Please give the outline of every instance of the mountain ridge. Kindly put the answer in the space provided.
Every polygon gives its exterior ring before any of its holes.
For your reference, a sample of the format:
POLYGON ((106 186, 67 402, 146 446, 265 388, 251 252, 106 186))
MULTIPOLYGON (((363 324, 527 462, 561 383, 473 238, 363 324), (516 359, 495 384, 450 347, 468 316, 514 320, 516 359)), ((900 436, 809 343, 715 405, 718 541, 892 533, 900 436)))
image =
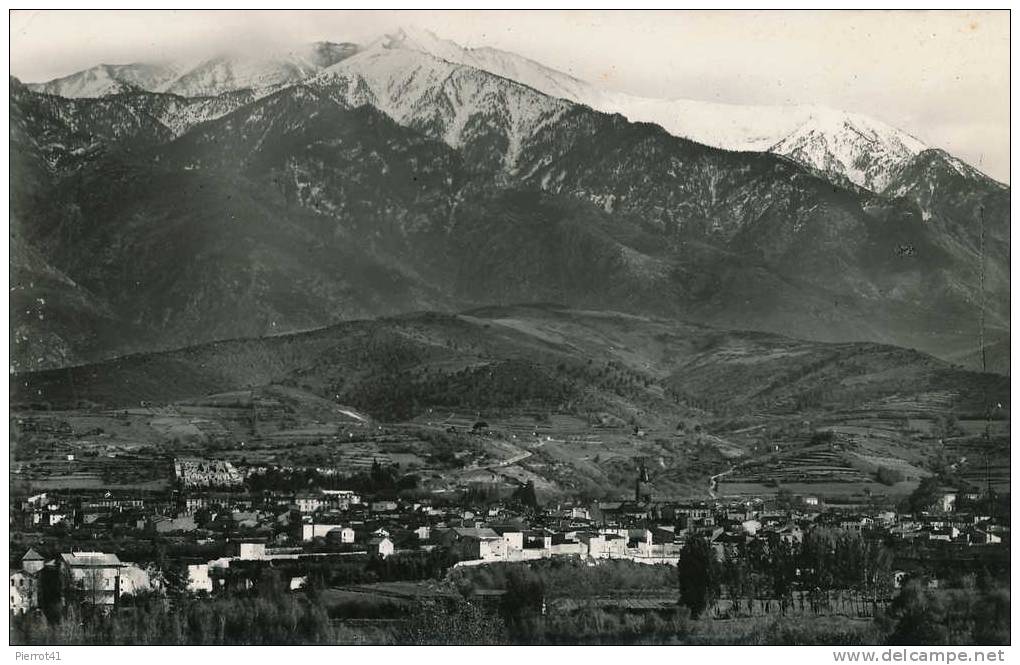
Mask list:
POLYGON ((807 166, 878 192, 886 185, 885 170, 911 158, 926 147, 921 141, 880 121, 856 114, 814 106, 751 106, 683 99, 651 99, 603 89, 513 53, 490 48, 464 48, 451 41, 440 39, 428 31, 402 29, 387 41, 387 48, 407 48, 421 51, 440 58, 491 72, 522 83, 551 96, 567 99, 604 112, 621 114, 633 122, 650 122, 661 126, 673 135, 727 150, 746 151, 766 151, 790 157, 807 166), (854 135, 872 135, 865 143, 853 140, 854 135))
POLYGON ((356 53, 360 48, 356 43, 320 41, 265 53, 252 54, 224 52, 205 59, 195 64, 156 64, 140 62, 118 65, 103 64, 46 82, 25 84, 33 91, 70 98, 93 98, 138 91, 173 94, 185 97, 213 97, 226 93, 249 89, 263 92, 303 81, 319 71, 356 53))
MULTIPOLYGON (((85 76, 96 68, 44 83, 28 85, 33 90, 70 96, 90 96, 144 90, 195 96, 213 96, 249 88, 257 95, 314 78, 331 65, 367 50, 383 49, 421 52, 447 62, 490 72, 532 88, 548 96, 583 104, 601 112, 620 113, 631 121, 656 123, 674 135, 726 150, 766 151, 787 156, 834 179, 881 192, 891 179, 889 173, 930 146, 906 132, 863 114, 840 111, 814 105, 784 106, 753 106, 685 99, 655 99, 604 89, 514 53, 489 47, 466 48, 421 29, 403 27, 362 46, 346 42, 317 42, 274 53, 251 56, 216 56, 194 66, 170 68, 176 75, 150 80, 137 76, 111 77, 117 85, 90 91, 72 83, 71 78, 85 76)), ((126 68, 154 67, 147 64, 116 66, 126 68)))
MULTIPOLYGON (((971 323, 979 301, 975 263, 975 214, 982 209, 990 229, 1008 229, 1008 191, 946 161, 947 169, 903 168, 895 173, 897 197, 827 180, 824 174, 781 155, 724 151, 672 135, 662 127, 592 110, 490 72, 381 42, 335 62, 307 81, 275 90, 196 98, 136 91, 92 99, 69 100, 32 92, 12 81, 12 143, 25 166, 12 213, 33 221, 24 244, 143 330, 134 344, 162 346, 233 336, 319 326, 352 316, 383 315, 427 306, 441 310, 546 299, 592 308, 631 309, 828 340, 873 339, 966 358, 974 348, 971 323), (953 196, 926 200, 918 197, 928 184, 953 196), (165 263, 164 254, 179 257, 188 269, 165 263), (148 256, 156 272, 137 262, 148 256)), ((1008 248, 990 252, 988 314, 992 344, 1008 329, 1008 248)))

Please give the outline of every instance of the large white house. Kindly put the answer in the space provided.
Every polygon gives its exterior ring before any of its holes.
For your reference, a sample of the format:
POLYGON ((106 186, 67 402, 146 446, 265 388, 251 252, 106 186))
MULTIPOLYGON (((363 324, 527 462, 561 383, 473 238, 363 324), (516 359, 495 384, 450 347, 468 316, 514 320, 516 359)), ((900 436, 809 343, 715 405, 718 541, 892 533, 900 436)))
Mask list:
POLYGON ((73 552, 61 554, 59 561, 61 582, 66 597, 73 597, 84 603, 94 605, 114 605, 121 594, 121 571, 124 565, 115 554, 99 552, 73 552))

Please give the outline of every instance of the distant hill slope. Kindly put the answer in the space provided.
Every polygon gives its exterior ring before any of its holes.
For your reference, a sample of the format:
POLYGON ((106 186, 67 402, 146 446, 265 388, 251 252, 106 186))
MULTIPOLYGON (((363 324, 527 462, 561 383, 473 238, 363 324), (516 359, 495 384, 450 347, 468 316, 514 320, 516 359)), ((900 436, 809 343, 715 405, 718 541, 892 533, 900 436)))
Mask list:
POLYGON ((411 418, 432 407, 484 413, 533 409, 576 414, 601 413, 663 426, 692 413, 726 416, 809 414, 862 406, 892 396, 905 398, 937 391, 949 393, 957 411, 981 412, 984 396, 1009 408, 1009 380, 1003 376, 974 374, 920 353, 876 344, 823 344, 758 333, 728 331, 621 313, 572 310, 551 306, 490 307, 457 315, 420 314, 368 321, 354 321, 309 333, 219 342, 162 353, 129 356, 103 363, 12 376, 12 404, 48 404, 56 408, 92 403, 109 407, 131 406, 141 401, 163 403, 269 384, 293 385, 318 396, 351 405, 384 421, 411 418))

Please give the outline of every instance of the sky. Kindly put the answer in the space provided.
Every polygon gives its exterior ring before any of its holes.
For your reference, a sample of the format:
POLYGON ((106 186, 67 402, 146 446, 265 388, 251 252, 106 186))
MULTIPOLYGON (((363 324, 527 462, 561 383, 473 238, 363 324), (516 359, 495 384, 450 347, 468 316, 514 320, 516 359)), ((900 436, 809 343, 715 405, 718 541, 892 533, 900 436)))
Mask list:
POLYGON ((906 131, 930 145, 948 150, 999 180, 1009 183, 1009 11, 632 11, 319 11, 76 11, 46 10, 11 12, 11 73, 26 82, 44 81, 98 64, 195 60, 222 50, 282 46, 319 40, 366 43, 403 25, 424 28, 466 46, 489 46, 511 51, 608 88, 654 98, 690 98, 742 104, 817 104, 874 116, 906 131))

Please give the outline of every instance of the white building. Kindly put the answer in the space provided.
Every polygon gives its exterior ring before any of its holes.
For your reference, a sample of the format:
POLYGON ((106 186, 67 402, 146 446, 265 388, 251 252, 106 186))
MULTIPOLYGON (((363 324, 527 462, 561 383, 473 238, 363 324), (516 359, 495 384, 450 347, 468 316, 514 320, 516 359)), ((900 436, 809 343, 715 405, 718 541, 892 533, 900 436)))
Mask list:
POLYGON ((747 534, 753 536, 762 528, 761 522, 755 519, 746 520, 741 523, 741 529, 747 534))
POLYGON ((10 575, 10 611, 15 614, 22 614, 31 611, 39 606, 39 574, 44 566, 44 558, 31 548, 21 559, 21 569, 12 571, 10 575))
POLYGON ((73 552, 61 554, 59 559, 61 581, 65 592, 65 597, 75 597, 84 603, 95 605, 114 605, 120 595, 120 575, 123 565, 116 555, 100 552, 73 552))
POLYGON ((148 572, 135 564, 124 563, 120 571, 120 595, 132 594, 152 590, 152 585, 148 572))
POLYGON ((352 490, 321 490, 330 506, 341 510, 345 510, 351 506, 361 503, 361 496, 352 490))
POLYGON ((523 532, 519 531, 499 530, 503 543, 504 556, 511 557, 520 552, 524 549, 524 536, 523 532))
POLYGON ((319 494, 301 494, 295 497, 295 502, 300 513, 313 513, 323 509, 326 505, 325 497, 319 494))
POLYGON ((353 528, 339 524, 332 524, 313 523, 302 525, 302 541, 310 541, 318 537, 329 537, 338 538, 340 543, 354 543, 355 539, 355 532, 353 528))
POLYGON ((944 512, 954 512, 957 498, 957 494, 956 490, 948 489, 943 489, 940 493, 938 499, 938 509, 944 512))
POLYGON ((623 558, 627 553, 627 546, 628 542, 627 538, 615 533, 591 534, 579 534, 579 540, 587 546, 587 552, 590 557, 595 558, 623 558))
POLYGON ((39 587, 37 575, 23 570, 16 570, 10 573, 10 611, 15 614, 24 614, 38 607, 39 603, 38 592, 39 587))
POLYGON ((212 594, 213 586, 212 580, 209 574, 209 563, 201 563, 199 564, 189 564, 187 567, 188 580, 187 578, 187 591, 194 593, 204 592, 212 594))
POLYGON ((265 543, 253 542, 242 542, 238 544, 238 558, 245 560, 253 560, 266 558, 266 547, 265 543))
POLYGON ((383 558, 386 558, 394 553, 395 550, 393 542, 387 537, 383 537, 381 538, 374 538, 369 541, 368 546, 369 553, 373 554, 377 554, 383 558))

